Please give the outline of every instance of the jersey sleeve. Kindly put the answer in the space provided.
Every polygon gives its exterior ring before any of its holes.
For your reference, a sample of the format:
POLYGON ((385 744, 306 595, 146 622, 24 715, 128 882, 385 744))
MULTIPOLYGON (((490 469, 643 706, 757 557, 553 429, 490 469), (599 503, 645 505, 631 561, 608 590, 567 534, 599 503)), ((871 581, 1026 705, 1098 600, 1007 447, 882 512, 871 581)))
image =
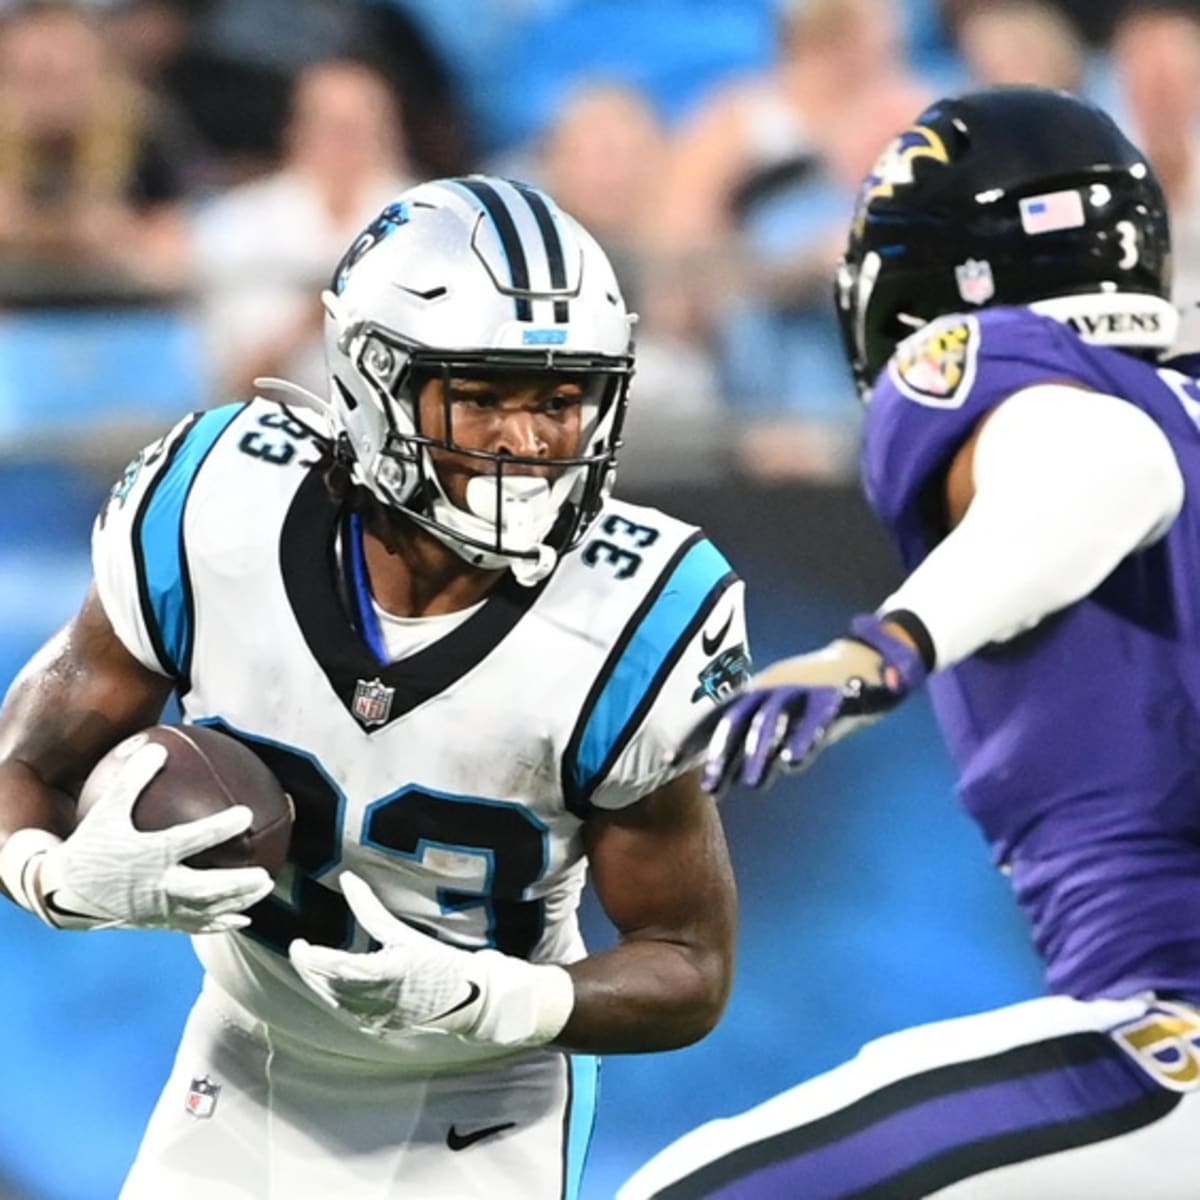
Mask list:
POLYGON ((186 642, 192 606, 182 533, 185 508, 193 480, 213 444, 242 407, 232 406, 186 417, 161 438, 144 448, 122 472, 95 520, 92 533, 93 571, 100 602, 117 636, 133 656, 148 669, 174 679, 181 675, 187 650, 186 642))
POLYGON ((940 483, 953 456, 987 413, 1018 390, 1041 383, 1073 381, 1091 385, 1077 335, 1059 322, 1022 308, 997 308, 973 314, 945 316, 927 324, 899 345, 874 390, 867 412, 862 455, 862 476, 869 503, 897 540, 907 568, 911 568, 925 556, 941 530, 934 535, 935 515, 941 513, 931 489, 940 483))
POLYGON ((612 810, 632 804, 689 769, 693 764, 676 762, 674 756, 685 734, 716 703, 732 694, 749 676, 743 585, 714 545, 699 534, 668 567, 625 630, 596 684, 581 723, 573 763, 577 797, 590 806, 612 810))

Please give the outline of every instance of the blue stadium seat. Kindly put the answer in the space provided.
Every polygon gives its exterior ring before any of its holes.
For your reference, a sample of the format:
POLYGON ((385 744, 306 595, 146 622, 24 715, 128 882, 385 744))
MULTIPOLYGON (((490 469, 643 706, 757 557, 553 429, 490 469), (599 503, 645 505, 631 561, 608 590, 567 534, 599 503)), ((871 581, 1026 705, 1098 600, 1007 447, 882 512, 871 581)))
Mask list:
POLYGON ((115 426, 163 426, 207 401, 206 375, 198 326, 185 311, 172 308, 125 308, 10 311, 0 315, 0 450, 35 443, 40 447, 108 431, 115 426))

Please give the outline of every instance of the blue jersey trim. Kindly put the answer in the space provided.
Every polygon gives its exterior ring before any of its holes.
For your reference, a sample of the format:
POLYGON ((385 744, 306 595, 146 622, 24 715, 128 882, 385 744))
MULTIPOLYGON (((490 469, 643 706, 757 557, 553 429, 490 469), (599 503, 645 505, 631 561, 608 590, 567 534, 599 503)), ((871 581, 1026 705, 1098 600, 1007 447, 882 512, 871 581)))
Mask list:
POLYGON ((582 1180, 593 1134, 598 1103, 600 1059, 595 1055, 576 1054, 568 1056, 568 1073, 569 1087, 566 1129, 564 1200, 577 1200, 581 1193, 582 1180))
POLYGON ((243 406, 228 406, 206 413, 193 424, 162 474, 157 479, 141 513, 137 533, 137 556, 149 607, 148 620, 153 620, 152 640, 164 650, 168 666, 176 677, 186 676, 190 661, 193 626, 193 608, 182 526, 188 497, 197 473, 218 439, 242 410, 243 406))
POLYGON ((581 716, 582 735, 568 773, 568 782, 575 798, 585 800, 605 775, 641 721, 674 663, 694 634, 698 617, 702 621, 717 597, 735 579, 727 561, 709 540, 699 539, 690 544, 650 597, 650 603, 634 616, 632 628, 627 630, 617 656, 606 664, 602 687, 589 698, 590 705, 581 716))
POLYGON ((379 618, 375 610, 365 558, 361 520, 358 513, 351 513, 347 524, 344 550, 350 565, 351 600, 357 619, 357 625, 364 640, 380 664, 385 665, 390 661, 379 618))

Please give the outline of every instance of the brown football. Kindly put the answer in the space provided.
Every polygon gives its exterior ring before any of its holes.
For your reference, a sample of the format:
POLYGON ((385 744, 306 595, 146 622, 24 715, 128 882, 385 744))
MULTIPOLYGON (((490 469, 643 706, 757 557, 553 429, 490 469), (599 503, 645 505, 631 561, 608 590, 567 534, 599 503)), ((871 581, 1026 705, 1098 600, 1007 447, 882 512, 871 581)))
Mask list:
POLYGON ((78 812, 80 819, 108 788, 111 779, 131 750, 147 741, 165 746, 167 761, 136 799, 132 812, 133 825, 143 831, 161 830, 215 813, 238 803, 250 807, 255 817, 247 832, 185 860, 188 866, 205 867, 263 866, 274 878, 286 861, 294 817, 293 803, 272 773, 252 751, 231 736, 208 727, 156 725, 131 736, 108 752, 90 773, 80 793, 78 812))

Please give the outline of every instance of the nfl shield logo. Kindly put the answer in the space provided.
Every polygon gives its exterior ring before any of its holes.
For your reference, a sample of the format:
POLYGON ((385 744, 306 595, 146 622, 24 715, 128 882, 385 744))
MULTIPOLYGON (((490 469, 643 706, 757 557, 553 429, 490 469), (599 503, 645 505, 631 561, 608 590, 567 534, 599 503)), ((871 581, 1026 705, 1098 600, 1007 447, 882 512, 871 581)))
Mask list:
POLYGON ((382 724, 388 720, 395 689, 385 685, 377 678, 371 681, 361 680, 357 681, 352 702, 352 712, 366 726, 382 724))
POLYGON ((199 1119, 212 1117, 221 1087, 207 1076, 192 1079, 185 1102, 186 1111, 192 1116, 199 1119))
POLYGON ((963 300, 974 305, 984 305, 995 295, 995 287, 992 269, 989 262, 969 259, 955 268, 955 273, 960 295, 963 300))

